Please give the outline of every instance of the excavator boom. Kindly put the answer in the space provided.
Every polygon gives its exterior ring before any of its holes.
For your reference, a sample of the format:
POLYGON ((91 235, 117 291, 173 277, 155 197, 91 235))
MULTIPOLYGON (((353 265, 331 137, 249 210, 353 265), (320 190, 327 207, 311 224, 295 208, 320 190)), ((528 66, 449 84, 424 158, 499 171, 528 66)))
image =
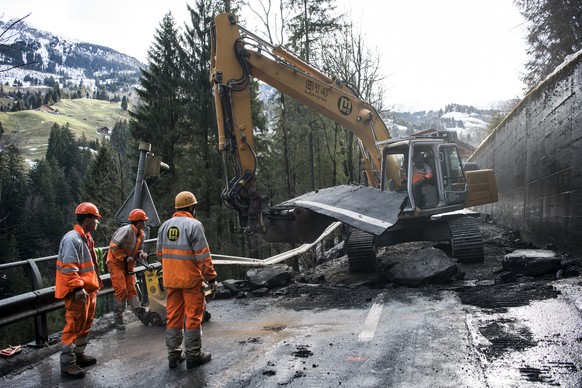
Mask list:
MULTIPOLYGON (((225 13, 217 16, 211 30, 211 67, 210 80, 213 85, 219 136, 219 150, 231 153, 235 168, 235 177, 228 181, 223 199, 242 214, 250 212, 258 217, 263 204, 256 191, 256 171, 257 167, 250 103, 249 78, 253 76, 334 121, 353 133, 359 141, 363 152, 368 186, 380 187, 381 151, 377 144, 391 138, 388 129, 374 108, 357 97, 353 91, 344 84, 325 75, 317 69, 279 46, 274 46, 239 26, 234 15, 225 13)), ((399 167, 393 165, 393 175, 399 174, 399 167)), ((262 222, 258 220, 257 228, 261 228, 262 222)))

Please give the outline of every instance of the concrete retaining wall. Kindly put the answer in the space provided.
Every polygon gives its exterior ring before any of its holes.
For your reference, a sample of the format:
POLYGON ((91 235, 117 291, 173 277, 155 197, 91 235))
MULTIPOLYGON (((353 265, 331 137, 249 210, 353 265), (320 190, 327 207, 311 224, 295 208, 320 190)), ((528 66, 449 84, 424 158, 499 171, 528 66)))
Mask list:
POLYGON ((551 243, 563 250, 582 251, 582 50, 564 63, 548 78, 526 97, 474 153, 470 160, 478 163, 480 167, 494 169, 500 198, 497 203, 478 207, 478 211, 491 214, 495 220, 520 231, 522 238, 539 246, 551 243))

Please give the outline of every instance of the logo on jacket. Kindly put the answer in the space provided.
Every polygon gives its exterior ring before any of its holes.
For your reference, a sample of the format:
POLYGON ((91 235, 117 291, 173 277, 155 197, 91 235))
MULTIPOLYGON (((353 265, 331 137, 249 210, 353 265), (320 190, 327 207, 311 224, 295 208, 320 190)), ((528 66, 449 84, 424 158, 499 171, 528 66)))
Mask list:
POLYGON ((173 241, 174 241, 178 240, 179 236, 179 230, 177 227, 173 226, 174 227, 170 227, 167 232, 167 236, 168 240, 173 241))

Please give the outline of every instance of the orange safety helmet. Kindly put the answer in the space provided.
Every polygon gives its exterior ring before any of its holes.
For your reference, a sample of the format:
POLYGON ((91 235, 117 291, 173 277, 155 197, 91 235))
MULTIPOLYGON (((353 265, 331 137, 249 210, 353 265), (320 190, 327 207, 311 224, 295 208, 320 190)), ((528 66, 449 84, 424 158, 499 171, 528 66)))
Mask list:
POLYGON ((76 209, 75 211, 75 215, 92 215, 98 218, 101 218, 101 216, 97 207, 97 206, 92 203, 88 202, 84 202, 80 204, 79 204, 76 209))
POLYGON ((140 209, 135 209, 130 212, 128 217, 129 221, 144 221, 148 220, 148 218, 144 210, 140 209))
POLYGON ((197 200, 193 193, 192 193, 188 191, 183 191, 178 194, 177 195, 175 199, 175 208, 178 209, 184 208, 197 204, 197 200))

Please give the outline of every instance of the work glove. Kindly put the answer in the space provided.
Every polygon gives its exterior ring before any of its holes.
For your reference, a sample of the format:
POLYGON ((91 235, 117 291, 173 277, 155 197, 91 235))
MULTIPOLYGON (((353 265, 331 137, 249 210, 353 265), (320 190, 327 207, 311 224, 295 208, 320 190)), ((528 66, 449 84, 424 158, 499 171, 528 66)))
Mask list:
POLYGON ((138 255, 141 260, 143 260, 147 259, 148 255, 146 252, 140 252, 138 255))
POLYGON ((135 261, 133 257, 129 256, 128 255, 125 259, 126 262, 129 263, 133 262, 135 261))
POLYGON ((217 288, 217 284, 216 280, 215 280, 208 282, 208 283, 211 292, 210 293, 206 298, 208 300, 210 300, 214 299, 216 292, 217 288))
POLYGON ((80 300, 84 303, 88 302, 87 301, 87 293, 84 289, 80 289, 82 290, 77 291, 74 295, 75 300, 80 300))

